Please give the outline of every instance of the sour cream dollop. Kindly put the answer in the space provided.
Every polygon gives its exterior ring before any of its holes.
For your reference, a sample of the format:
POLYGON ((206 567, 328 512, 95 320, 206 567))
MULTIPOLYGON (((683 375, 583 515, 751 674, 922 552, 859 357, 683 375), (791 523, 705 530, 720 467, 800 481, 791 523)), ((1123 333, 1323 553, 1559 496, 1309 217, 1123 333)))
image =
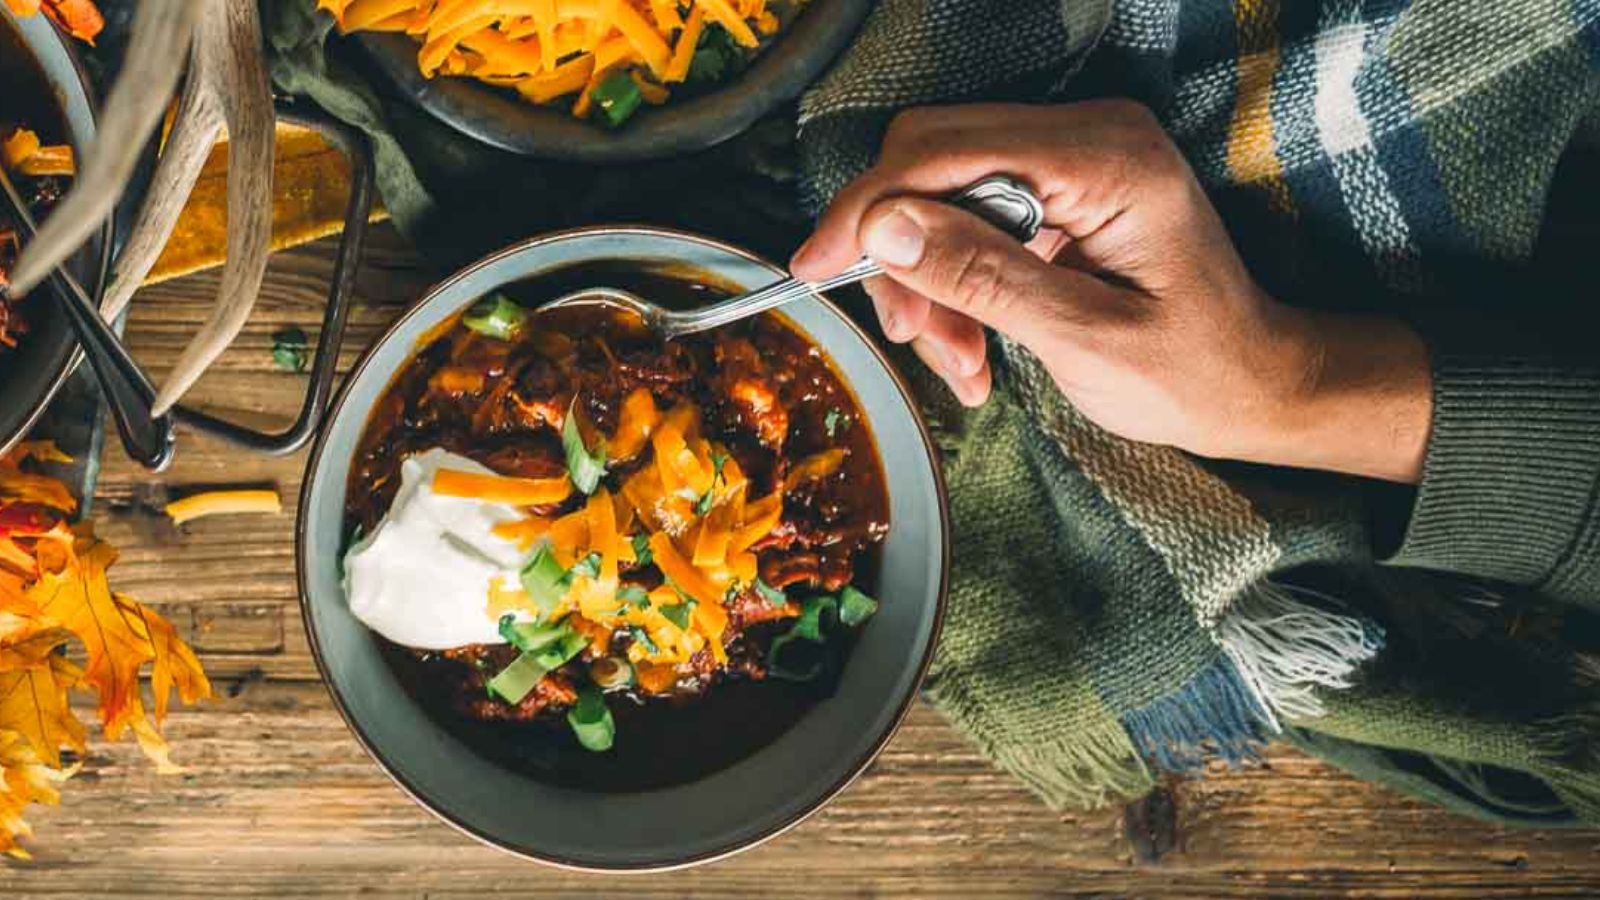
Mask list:
POLYGON ((491 470, 468 458, 437 447, 405 459, 400 468, 401 484, 390 508, 372 532, 352 546, 345 557, 345 591, 351 611, 365 625, 396 644, 419 649, 445 649, 475 643, 502 643, 497 621, 488 612, 490 582, 498 577, 512 587, 525 554, 516 543, 493 534, 494 525, 523 517, 515 507, 468 498, 439 496, 432 489, 434 475, 440 468, 492 475, 491 470))

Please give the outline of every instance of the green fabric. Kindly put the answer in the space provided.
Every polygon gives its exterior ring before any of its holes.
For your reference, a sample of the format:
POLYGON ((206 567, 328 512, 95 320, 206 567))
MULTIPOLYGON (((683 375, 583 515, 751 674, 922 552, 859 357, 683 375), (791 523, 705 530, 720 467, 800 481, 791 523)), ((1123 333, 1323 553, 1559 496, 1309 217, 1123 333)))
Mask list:
POLYGON ((1600 517, 1600 369, 1591 350, 1564 360, 1533 349, 1514 351, 1503 336, 1485 342, 1480 334, 1436 342, 1434 365, 1435 416, 1424 481, 1403 543, 1392 562, 1462 572, 1503 581, 1540 586, 1549 597, 1600 608, 1600 517))
POLYGON ((695 157, 638 167, 596 168, 516 159, 473 145, 368 83, 348 48, 327 52, 328 23, 303 0, 265 2, 275 81, 375 135, 383 194, 400 227, 443 266, 539 230, 597 221, 650 221, 712 232, 781 259, 830 195, 871 162, 888 119, 905 106, 978 100, 1064 101, 1103 94, 1134 95, 1154 108, 1192 163, 1260 281, 1285 301, 1382 309, 1415 318, 1434 349, 1439 404, 1427 475, 1416 497, 1329 475, 1206 461, 1109 436, 1079 415, 1025 350, 996 338, 997 398, 969 415, 905 352, 897 353, 947 451, 955 549, 949 617, 927 693, 957 726, 1053 805, 1086 805, 1139 795, 1164 771, 1194 771, 1206 757, 1242 758, 1279 736, 1360 775, 1471 814, 1519 824, 1598 824, 1600 624, 1585 607, 1600 598, 1594 491, 1600 467, 1596 382, 1567 356, 1504 354, 1481 328, 1464 341, 1429 324, 1468 306, 1494 307, 1520 326, 1583 300, 1577 292, 1526 305, 1517 289, 1538 243, 1552 171, 1597 108, 1600 3, 1521 0, 1467 7, 1439 2, 1200 3, 1193 0, 883 0, 843 59, 801 102, 739 139, 695 157), (1274 68, 1269 102, 1252 106, 1238 97, 1241 46, 1274 68), (1270 133, 1274 165, 1234 171, 1229 144, 1249 133, 1270 133), (1238 111, 1249 107, 1266 116, 1240 132, 1238 111))

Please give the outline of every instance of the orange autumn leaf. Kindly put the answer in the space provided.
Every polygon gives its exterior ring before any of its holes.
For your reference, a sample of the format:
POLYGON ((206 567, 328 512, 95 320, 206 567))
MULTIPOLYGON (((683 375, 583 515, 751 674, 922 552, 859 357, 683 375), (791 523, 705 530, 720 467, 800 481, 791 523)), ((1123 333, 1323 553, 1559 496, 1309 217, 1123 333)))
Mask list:
POLYGON ((36 14, 39 12, 42 0, 5 0, 7 6, 11 12, 19 17, 24 17, 36 14))
POLYGON ((11 609, 0 608, 0 672, 39 664, 72 638, 72 633, 41 617, 36 611, 18 604, 11 609))
POLYGON ((71 690, 95 691, 103 730, 111 741, 130 730, 143 751, 161 773, 181 771, 170 759, 171 748, 160 732, 174 689, 186 704, 211 696, 211 687, 196 657, 169 621, 131 598, 111 592, 106 570, 117 558, 113 548, 95 539, 88 524, 69 527, 63 519, 77 506, 66 486, 38 470, 40 463, 68 460, 51 442, 27 442, 0 457, 0 669, 0 852, 27 858, 16 841, 31 832, 21 813, 32 803, 56 803, 55 784, 72 773, 62 767, 61 749, 85 750, 86 730, 67 702, 71 690), (139 678, 148 662, 155 715, 147 714, 139 678), (62 653, 66 645, 82 643, 89 664, 82 670, 62 653))
POLYGON ((59 800, 56 784, 66 779, 69 774, 46 765, 23 736, 15 732, 0 730, 0 851, 20 859, 31 858, 17 843, 17 838, 32 834, 31 829, 22 816, 24 809, 32 803, 55 805, 59 800))
POLYGON ((43 11, 58 27, 79 39, 91 44, 105 26, 103 16, 92 0, 5 0, 6 4, 13 13, 20 17, 27 17, 43 11))
POLYGON ((0 507, 15 504, 36 504, 68 514, 76 511, 77 503, 64 483, 47 475, 23 470, 22 465, 25 461, 64 461, 68 459, 52 442, 27 441, 19 444, 0 459, 0 507))
POLYGON ((74 633, 82 642, 88 654, 84 681, 99 694, 99 713, 108 738, 115 740, 126 725, 130 707, 138 701, 138 670, 155 656, 148 638, 132 629, 110 592, 104 569, 117 557, 110 545, 88 539, 79 553, 68 548, 60 566, 53 566, 55 551, 45 552, 55 540, 41 541, 38 550, 43 572, 27 594, 41 613, 74 633))
POLYGON ((183 703, 190 704, 212 696, 211 685, 192 649, 179 637, 173 625, 162 616, 122 594, 113 594, 113 598, 132 626, 136 623, 148 640, 154 655, 150 678, 155 707, 154 714, 157 726, 164 722, 168 709, 171 691, 176 688, 183 703))
POLYGON ((45 0, 44 11, 56 24, 76 38, 92 45, 94 40, 103 29, 105 23, 101 13, 92 0, 45 0))
POLYGON ((81 670, 63 656, 52 652, 44 660, 30 666, 0 672, 0 730, 21 734, 44 763, 54 768, 61 767, 60 748, 68 747, 82 753, 85 749, 86 729, 70 710, 68 692, 81 678, 81 670))

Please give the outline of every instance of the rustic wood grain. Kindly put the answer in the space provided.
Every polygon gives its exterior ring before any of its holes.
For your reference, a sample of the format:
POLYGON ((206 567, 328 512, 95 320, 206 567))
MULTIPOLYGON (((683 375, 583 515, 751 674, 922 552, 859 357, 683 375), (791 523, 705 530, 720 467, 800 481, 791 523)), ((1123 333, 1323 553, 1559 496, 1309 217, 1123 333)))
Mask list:
MULTIPOLYGON (((62 807, 36 812, 33 864, 0 864, 0 897, 399 897, 468 898, 525 896, 870 897, 1592 897, 1600 895, 1600 832, 1507 831, 1466 820, 1363 783, 1289 750, 1274 750, 1262 765, 1170 785, 1170 805, 1146 804, 1126 823, 1121 810, 1053 813, 982 757, 931 710, 919 706, 880 760, 837 801, 783 837, 728 861, 672 875, 610 878, 544 869, 479 845, 432 818, 393 787, 351 738, 316 678, 299 618, 293 580, 292 515, 304 458, 252 459, 184 433, 175 466, 155 480, 108 453, 96 501, 97 526, 124 551, 113 575, 118 586, 167 611, 200 651, 220 690, 217 701, 173 713, 166 727, 185 775, 157 777, 131 745, 92 744, 83 772, 66 787, 62 807), (179 532, 139 506, 162 489, 235 482, 274 483, 286 500, 284 516, 202 520, 179 532)), ((294 412, 305 378, 272 367, 269 334, 286 323, 314 331, 333 250, 326 241, 275 258, 258 311, 239 342, 191 395, 198 402, 268 421, 294 412)), ((128 341, 156 375, 163 374, 208 306, 215 277, 203 273, 149 289, 135 303, 128 341)), ((344 365, 431 281, 390 230, 382 228, 360 279, 344 365)))

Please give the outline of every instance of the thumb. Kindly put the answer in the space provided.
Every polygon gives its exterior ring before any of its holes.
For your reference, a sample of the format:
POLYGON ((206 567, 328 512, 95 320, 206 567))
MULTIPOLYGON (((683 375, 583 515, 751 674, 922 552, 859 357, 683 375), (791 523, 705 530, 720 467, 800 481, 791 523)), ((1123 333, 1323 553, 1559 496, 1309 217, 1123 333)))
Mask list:
POLYGON ((1084 319, 1087 310, 1105 299, 1111 288, 1089 275, 1047 263, 1011 237, 976 216, 951 205, 927 199, 902 197, 880 201, 863 218, 859 239, 864 252, 884 269, 887 276, 934 302, 957 311, 1026 344, 1043 336, 1038 330, 1084 319))

